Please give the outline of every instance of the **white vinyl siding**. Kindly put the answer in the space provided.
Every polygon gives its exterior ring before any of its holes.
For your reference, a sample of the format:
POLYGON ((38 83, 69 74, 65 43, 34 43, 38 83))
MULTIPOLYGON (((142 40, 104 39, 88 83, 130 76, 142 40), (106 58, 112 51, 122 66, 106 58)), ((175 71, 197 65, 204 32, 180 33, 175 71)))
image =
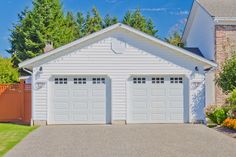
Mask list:
MULTIPOLYGON (((200 66, 198 62, 182 54, 176 55, 176 53, 169 49, 153 43, 148 43, 147 41, 140 39, 134 35, 120 31, 107 35, 102 38, 96 39, 90 43, 59 57, 57 56, 52 60, 37 66, 38 69, 42 65, 43 71, 35 81, 48 80, 54 75, 73 75, 77 76, 82 75, 105 75, 109 77, 111 81, 111 92, 112 120, 126 120, 127 102, 127 83, 132 74, 174 74, 188 75, 190 77, 194 70, 195 66, 199 66, 200 74, 204 68, 200 66), (113 42, 121 45, 116 45, 116 48, 122 47, 119 53, 114 52, 111 47, 113 42)), ((47 120, 47 110, 46 110, 48 103, 45 101, 39 103, 40 97, 36 96, 41 92, 43 96, 47 95, 48 89, 46 88, 42 88, 34 91, 35 95, 34 97, 35 101, 34 105, 35 109, 35 118, 43 118, 40 120, 47 120), (43 108, 43 110, 36 110, 36 109, 43 108)))
POLYGON ((213 18, 198 4, 196 4, 196 9, 194 17, 192 17, 193 19, 191 27, 189 29, 189 33, 185 40, 186 47, 194 47, 199 48, 204 56, 205 57, 210 60, 215 60, 215 27, 213 18))

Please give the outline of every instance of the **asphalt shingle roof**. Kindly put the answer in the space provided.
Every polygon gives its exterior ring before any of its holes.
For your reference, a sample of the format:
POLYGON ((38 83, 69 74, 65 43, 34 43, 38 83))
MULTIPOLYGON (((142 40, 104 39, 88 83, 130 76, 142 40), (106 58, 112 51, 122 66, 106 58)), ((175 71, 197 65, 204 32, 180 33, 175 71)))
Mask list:
POLYGON ((202 7, 206 9, 211 16, 218 17, 236 17, 236 0, 196 0, 202 7))
POLYGON ((199 48, 189 47, 185 47, 184 49, 190 52, 199 56, 204 57, 202 53, 199 48))

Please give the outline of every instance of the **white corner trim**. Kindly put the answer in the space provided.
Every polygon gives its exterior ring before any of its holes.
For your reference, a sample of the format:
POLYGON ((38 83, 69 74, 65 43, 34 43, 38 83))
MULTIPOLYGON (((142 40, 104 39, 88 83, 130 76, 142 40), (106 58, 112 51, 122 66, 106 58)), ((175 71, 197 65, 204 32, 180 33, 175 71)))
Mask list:
POLYGON ((120 23, 116 23, 118 24, 113 25, 102 30, 89 35, 70 43, 58 48, 51 51, 51 52, 40 55, 31 59, 25 61, 19 64, 19 68, 21 68, 28 67, 34 63, 39 61, 45 58, 53 55, 64 50, 87 41, 100 35, 104 33, 108 32, 117 28, 122 28, 128 31, 138 35, 151 41, 161 45, 169 48, 185 55, 202 62, 211 66, 216 67, 217 65, 217 64, 204 58, 176 46, 174 46, 168 43, 149 35, 133 28, 129 26, 120 23))

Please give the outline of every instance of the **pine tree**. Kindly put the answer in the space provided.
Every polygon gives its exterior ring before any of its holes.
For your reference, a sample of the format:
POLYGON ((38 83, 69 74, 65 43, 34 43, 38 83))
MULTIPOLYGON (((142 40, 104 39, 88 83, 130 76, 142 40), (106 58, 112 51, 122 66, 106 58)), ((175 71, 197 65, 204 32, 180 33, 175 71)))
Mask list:
POLYGON ((152 20, 150 19, 146 19, 141 13, 140 9, 137 9, 133 12, 127 11, 123 19, 122 23, 123 23, 132 27, 148 34, 156 37, 156 32, 157 34, 158 30, 156 30, 152 20))
POLYGON ((77 21, 76 19, 77 23, 77 26, 78 30, 79 38, 84 36, 84 30, 85 20, 83 14, 80 12, 78 12, 77 15, 77 21))
POLYGON ((146 31, 147 23, 145 17, 142 15, 140 9, 136 9, 132 15, 131 18, 132 16, 131 20, 132 19, 131 25, 132 27, 141 31, 146 32, 147 30, 146 31))
POLYGON ((7 51, 12 54, 12 61, 16 67, 20 61, 21 62, 25 60, 36 56, 43 53, 43 49, 47 42, 52 42, 55 48, 70 42, 76 39, 76 31, 71 29, 75 29, 69 17, 70 15, 66 18, 63 13, 61 4, 59 0, 33 0, 33 9, 29 10, 25 9, 18 17, 19 20, 18 23, 13 25, 13 29, 11 32, 11 37, 10 39, 11 49, 7 51), (69 24, 72 27, 68 27, 69 24))
POLYGON ((117 23, 118 23, 118 21, 117 17, 112 17, 108 14, 107 14, 104 19, 103 22, 104 20, 103 28, 105 28, 117 23))
POLYGON ((182 42, 180 33, 177 31, 173 32, 168 38, 165 38, 165 41, 173 45, 180 47, 184 47, 184 43, 182 42))
POLYGON ((78 31, 80 30, 79 27, 79 26, 76 21, 74 17, 72 12, 67 12, 66 19, 66 23, 65 23, 67 28, 71 28, 70 29, 66 29, 67 32, 64 33, 69 37, 72 37, 68 40, 70 41, 72 41, 76 38, 78 38, 83 34, 79 34, 82 32, 78 31))
POLYGON ((146 30, 145 33, 146 33, 153 36, 157 37, 156 34, 158 31, 157 29, 156 31, 153 21, 150 19, 148 19, 147 22, 146 30))
POLYGON ((85 35, 87 35, 98 31, 102 29, 103 28, 102 19, 98 11, 95 7, 93 7, 92 12, 92 16, 91 16, 89 11, 87 14, 87 16, 85 22, 84 31, 85 35))
POLYGON ((132 15, 130 11, 127 11, 124 17, 123 18, 122 24, 123 23, 130 26, 132 25, 132 15))

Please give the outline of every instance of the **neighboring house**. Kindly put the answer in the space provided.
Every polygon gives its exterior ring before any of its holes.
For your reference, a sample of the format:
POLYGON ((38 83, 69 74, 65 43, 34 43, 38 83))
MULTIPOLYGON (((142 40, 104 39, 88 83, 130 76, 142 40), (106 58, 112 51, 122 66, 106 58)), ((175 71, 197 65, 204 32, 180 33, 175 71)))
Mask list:
POLYGON ((193 4, 183 36, 183 41, 187 47, 195 47, 199 48, 205 58, 215 61, 219 65, 216 71, 207 77, 207 97, 206 104, 224 104, 226 96, 222 93, 221 89, 215 85, 215 77, 220 72, 221 66, 227 58, 231 57, 236 50, 236 0, 195 0, 193 4))
POLYGON ((194 52, 192 52, 169 44, 123 24, 118 23, 105 29, 82 38, 44 54, 23 62, 19 64, 19 67, 32 71, 32 119, 35 124, 96 124, 119 123, 185 123, 205 120, 203 110, 205 104, 205 75, 210 68, 217 67, 215 63, 203 57, 201 53, 195 49, 188 49, 194 52))

